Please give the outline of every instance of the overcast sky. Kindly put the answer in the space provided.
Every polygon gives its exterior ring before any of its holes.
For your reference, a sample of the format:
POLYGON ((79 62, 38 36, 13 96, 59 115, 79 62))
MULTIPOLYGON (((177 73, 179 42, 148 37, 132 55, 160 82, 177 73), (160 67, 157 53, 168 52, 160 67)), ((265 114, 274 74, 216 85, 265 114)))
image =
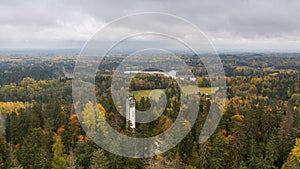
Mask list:
POLYGON ((251 49, 300 49, 300 0, 274 0, 270 1, 258 0, 236 0, 216 1, 210 0, 206 1, 160 0, 145 0, 93 1, 85 1, 39 0, 17 1, 11 0, 9 1, 0 1, 0 48, 71 48, 69 47, 81 48, 87 40, 93 36, 102 26, 113 20, 123 16, 139 12, 161 12, 173 14, 183 18, 193 23, 201 29, 213 43, 218 50, 251 49))

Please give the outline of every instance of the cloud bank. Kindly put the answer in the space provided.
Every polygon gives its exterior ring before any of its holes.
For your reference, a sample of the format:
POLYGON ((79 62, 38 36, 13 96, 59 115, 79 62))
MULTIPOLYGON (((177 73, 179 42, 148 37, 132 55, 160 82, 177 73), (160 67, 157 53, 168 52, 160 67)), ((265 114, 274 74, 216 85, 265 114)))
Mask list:
MULTIPOLYGON (((153 0, 152 1, 140 0, 106 1, 82 1, 76 0, 72 1, 48 0, 44 0, 38 1, 31 0, 27 1, 2 1, 0 4, 0 48, 33 48, 82 47, 86 41, 102 27, 106 24, 113 20, 123 16, 139 12, 152 12, 150 11, 169 13, 186 19, 198 26, 208 37, 211 40, 218 50, 237 49, 300 49, 300 24, 299 20, 300 16, 300 1, 294 0, 290 0, 282 1, 278 0, 270 1, 251 0, 232 1, 234 0, 222 1, 211 0, 203 1, 191 1, 167 0, 163 1, 153 0)), ((130 29, 138 29, 138 27, 144 25, 129 25, 131 26, 119 28, 121 32, 130 29)), ((178 26, 178 31, 185 31, 184 26, 178 26)), ((167 28, 168 23, 164 25, 156 25, 167 28)), ((108 35, 108 39, 112 36, 113 35, 108 35)))

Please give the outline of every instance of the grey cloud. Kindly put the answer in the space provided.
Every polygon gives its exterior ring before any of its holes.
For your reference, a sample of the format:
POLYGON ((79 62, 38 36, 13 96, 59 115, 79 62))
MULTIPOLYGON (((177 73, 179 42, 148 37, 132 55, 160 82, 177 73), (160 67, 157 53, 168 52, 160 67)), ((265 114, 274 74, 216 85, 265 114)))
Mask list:
MULTIPOLYGON (((289 0, 283 1, 277 0, 271 1, 249 0, 233 1, 235 0, 219 1, 213 0, 199 1, 195 0, 191 1, 168 0, 162 1, 155 0, 149 1, 144 0, 100 1, 95 0, 89 1, 82 1, 78 0, 70 1, 49 0, 35 1, 2 1, 0 4, 0 40, 3 47, 14 47, 31 46, 33 47, 42 41, 46 48, 49 41, 49 46, 56 46, 53 43, 72 41, 82 41, 81 45, 98 30, 102 26, 112 20, 132 13, 153 11, 169 13, 182 17, 190 21, 196 25, 220 48, 224 47, 229 48, 242 41, 245 48, 251 47, 273 47, 268 44, 271 40, 274 47, 281 46, 284 48, 299 48, 300 34, 300 22, 298 21, 300 17, 300 1, 294 0, 289 0), (292 46, 290 41, 295 42, 292 46)), ((138 29, 139 25, 130 25, 129 27, 138 29)), ((167 28, 168 24, 159 26, 167 28)), ((178 30, 184 30, 184 27, 179 27, 178 30)), ((75 43, 70 43, 71 47, 75 43)))

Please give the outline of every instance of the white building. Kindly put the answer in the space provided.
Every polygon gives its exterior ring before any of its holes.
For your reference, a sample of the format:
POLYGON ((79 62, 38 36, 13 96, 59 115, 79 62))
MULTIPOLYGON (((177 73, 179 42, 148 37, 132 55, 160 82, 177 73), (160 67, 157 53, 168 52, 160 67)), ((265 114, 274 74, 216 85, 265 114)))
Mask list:
POLYGON ((154 74, 161 74, 167 77, 177 78, 176 77, 176 73, 178 73, 174 70, 172 70, 168 72, 152 71, 124 71, 124 74, 135 74, 139 73, 154 74))
POLYGON ((133 98, 134 97, 129 97, 126 101, 126 126, 130 126, 130 128, 134 129, 135 127, 135 102, 133 98))
POLYGON ((190 77, 189 80, 195 82, 196 80, 196 78, 194 77, 190 77))

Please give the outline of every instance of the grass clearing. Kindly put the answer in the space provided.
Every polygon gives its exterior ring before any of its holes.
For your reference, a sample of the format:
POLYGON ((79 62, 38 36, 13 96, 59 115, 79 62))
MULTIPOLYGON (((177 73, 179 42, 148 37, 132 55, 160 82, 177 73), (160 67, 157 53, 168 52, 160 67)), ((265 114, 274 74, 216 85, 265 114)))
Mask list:
POLYGON ((148 96, 157 101, 158 101, 158 100, 162 93, 164 93, 164 90, 162 89, 157 89, 153 90, 140 90, 132 92, 134 93, 134 98, 138 101, 140 101, 143 96, 144 98, 148 97, 148 96))
MULTIPOLYGON (((153 90, 143 90, 133 91, 135 99, 138 101, 140 101, 142 97, 147 98, 145 97, 149 97, 148 96, 158 101, 159 98, 164 91, 163 89, 157 89, 153 90)), ((211 94, 215 93, 218 89, 218 87, 200 87, 199 90, 201 94, 205 94, 207 93, 211 95, 211 94)), ((190 91, 192 94, 193 90, 193 87, 186 86, 182 89, 189 93, 190 91)))

